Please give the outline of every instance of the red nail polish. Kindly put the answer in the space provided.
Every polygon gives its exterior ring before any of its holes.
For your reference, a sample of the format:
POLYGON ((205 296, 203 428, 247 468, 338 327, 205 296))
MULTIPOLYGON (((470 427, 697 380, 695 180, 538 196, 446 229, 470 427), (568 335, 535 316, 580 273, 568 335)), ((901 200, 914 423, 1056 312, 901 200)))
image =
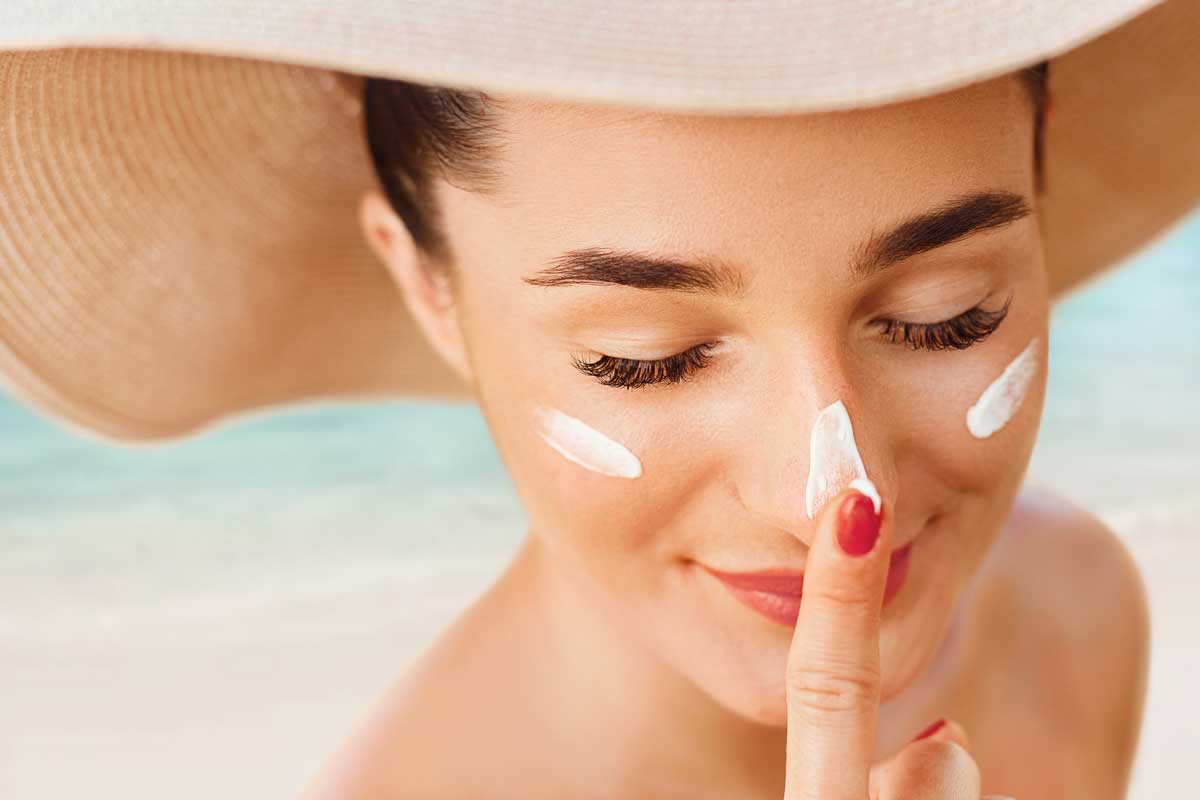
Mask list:
POLYGON ((874 505, 871 499, 862 493, 856 491, 847 496, 839 509, 837 538, 839 545, 844 552, 852 556, 861 556, 872 550, 879 536, 881 520, 879 515, 875 512, 874 505))
POLYGON ((912 740, 916 741, 933 736, 946 725, 946 721, 944 718, 938 720, 923 731, 912 740))

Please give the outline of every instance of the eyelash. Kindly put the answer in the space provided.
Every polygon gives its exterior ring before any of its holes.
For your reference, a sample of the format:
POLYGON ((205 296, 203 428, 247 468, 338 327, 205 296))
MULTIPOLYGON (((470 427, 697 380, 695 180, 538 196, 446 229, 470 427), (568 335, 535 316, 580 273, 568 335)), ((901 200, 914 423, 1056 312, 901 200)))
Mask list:
POLYGON ((698 370, 706 366, 715 343, 707 342, 660 360, 640 360, 602 355, 595 361, 583 362, 573 358, 574 365, 584 373, 596 377, 602 385, 629 388, 633 388, 656 383, 675 383, 685 380, 698 370))
MULTIPOLYGON (((641 360, 603 355, 591 363, 572 358, 573 365, 581 371, 598 379, 601 385, 631 389, 658 383, 678 383, 686 380, 708 364, 715 343, 706 342, 674 355, 659 360, 641 360)), ((894 344, 904 344, 913 350, 924 349, 934 351, 952 349, 965 349, 989 337, 1006 318, 1012 298, 1011 294, 1001 309, 989 311, 977 306, 951 319, 936 323, 911 323, 887 319, 883 324, 883 336, 894 344)))
POLYGON ((924 349, 933 351, 951 349, 965 349, 983 340, 996 330, 1007 315, 1012 299, 1011 294, 1001 308, 995 311, 988 311, 979 306, 970 309, 954 318, 939 323, 910 323, 894 320, 885 320, 883 335, 893 343, 904 343, 913 350, 924 349))

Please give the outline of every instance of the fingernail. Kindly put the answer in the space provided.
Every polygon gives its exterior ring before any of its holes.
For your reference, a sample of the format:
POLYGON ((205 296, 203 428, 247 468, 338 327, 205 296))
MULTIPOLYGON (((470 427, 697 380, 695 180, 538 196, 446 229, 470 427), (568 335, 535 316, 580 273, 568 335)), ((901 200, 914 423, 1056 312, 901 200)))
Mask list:
POLYGON ((930 737, 934 735, 946 725, 946 721, 943 717, 932 724, 915 737, 912 741, 916 741, 930 737))
POLYGON ((876 513, 873 501, 867 496, 856 490, 845 499, 839 509, 837 539, 842 550, 850 556, 861 556, 872 550, 879 536, 881 519, 880 515, 876 513))

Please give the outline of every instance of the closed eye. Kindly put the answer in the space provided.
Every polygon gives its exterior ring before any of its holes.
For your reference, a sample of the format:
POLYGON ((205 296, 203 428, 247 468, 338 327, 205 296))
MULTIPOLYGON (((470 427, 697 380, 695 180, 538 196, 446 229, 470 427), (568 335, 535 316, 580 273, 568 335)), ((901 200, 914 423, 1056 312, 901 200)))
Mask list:
POLYGON ((603 355, 591 362, 583 362, 573 358, 573 364, 584 373, 597 378, 602 385, 631 388, 660 383, 675 383, 685 380, 707 364, 710 357, 709 353, 716 343, 706 342, 674 355, 659 360, 641 360, 603 355))
POLYGON ((965 349, 985 339, 995 331, 1007 316, 1012 299, 1011 294, 1001 308, 992 311, 976 306, 951 319, 935 323, 911 323, 894 320, 882 320, 884 337, 893 343, 906 345, 914 350, 921 349, 932 350, 965 349))
MULTIPOLYGON (((1008 314, 1012 299, 1011 294, 1000 309, 989 310, 976 306, 953 318, 935 323, 912 323, 895 320, 881 320, 882 334, 887 341, 915 350, 922 349, 933 351, 968 348, 982 341, 996 331, 1008 314)), ((673 384, 685 381, 708 365, 715 342, 705 342, 663 359, 643 360, 603 355, 588 363, 572 357, 572 364, 582 372, 596 378, 601 385, 631 389, 659 383, 673 384)))

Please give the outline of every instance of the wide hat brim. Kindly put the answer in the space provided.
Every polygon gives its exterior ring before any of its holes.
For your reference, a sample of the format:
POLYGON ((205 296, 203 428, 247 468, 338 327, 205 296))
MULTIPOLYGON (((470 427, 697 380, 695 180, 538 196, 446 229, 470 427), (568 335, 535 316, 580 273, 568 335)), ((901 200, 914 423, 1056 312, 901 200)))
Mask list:
POLYGON ((495 91, 713 113, 783 113, 867 106, 948 90, 1050 58, 1053 116, 1046 133, 1046 187, 1038 202, 1052 287, 1057 296, 1133 254, 1196 206, 1200 192, 1200 4, 1191 0, 1104 0, 1051 5, 1012 0, 981 2, 657 2, 378 3, 373 0, 293 3, 18 0, 0 32, 0 376, 13 394, 82 435, 119 441, 179 436, 248 412, 304 401, 418 397, 462 400, 471 396, 421 338, 389 276, 364 243, 357 219, 359 197, 375 185, 361 127, 359 76, 368 74, 495 91))

